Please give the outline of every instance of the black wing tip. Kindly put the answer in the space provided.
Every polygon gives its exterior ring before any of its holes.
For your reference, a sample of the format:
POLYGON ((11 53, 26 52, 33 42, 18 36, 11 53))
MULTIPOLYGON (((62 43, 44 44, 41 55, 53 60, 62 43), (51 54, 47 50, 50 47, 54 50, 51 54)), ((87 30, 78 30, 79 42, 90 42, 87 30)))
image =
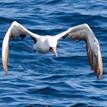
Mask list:
POLYGON ((4 68, 4 75, 8 75, 8 69, 6 68, 4 68))
POLYGON ((9 74, 8 73, 6 70, 4 74, 5 76, 9 74))
POLYGON ((95 71, 97 76, 97 78, 101 80, 103 77, 103 70, 101 69, 97 69, 97 71, 95 71))
POLYGON ((97 78, 100 80, 102 80, 103 76, 102 78, 102 75, 97 75, 97 78))

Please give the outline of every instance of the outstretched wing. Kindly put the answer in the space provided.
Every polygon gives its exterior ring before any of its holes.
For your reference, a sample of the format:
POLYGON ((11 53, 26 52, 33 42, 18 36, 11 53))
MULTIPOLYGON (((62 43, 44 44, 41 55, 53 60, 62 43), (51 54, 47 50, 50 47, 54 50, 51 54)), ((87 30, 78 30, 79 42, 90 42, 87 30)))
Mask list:
POLYGON ((93 70, 95 71, 97 75, 100 79, 102 78, 103 70, 102 57, 100 49, 100 46, 97 39, 94 34, 90 27, 86 24, 80 24, 82 25, 75 26, 71 28, 66 31, 59 34, 55 36, 57 40, 61 38, 65 38, 68 37, 74 40, 84 40, 86 43, 86 48, 89 61, 90 64, 92 69, 93 70))
POLYGON ((8 52, 9 48, 8 50, 9 46, 9 42, 10 38, 15 38, 13 37, 19 36, 23 39, 26 35, 30 35, 33 40, 36 41, 37 38, 39 38, 39 35, 35 34, 28 30, 20 24, 18 22, 14 21, 9 28, 8 31, 7 31, 2 44, 2 62, 5 73, 7 73, 8 67, 8 52))

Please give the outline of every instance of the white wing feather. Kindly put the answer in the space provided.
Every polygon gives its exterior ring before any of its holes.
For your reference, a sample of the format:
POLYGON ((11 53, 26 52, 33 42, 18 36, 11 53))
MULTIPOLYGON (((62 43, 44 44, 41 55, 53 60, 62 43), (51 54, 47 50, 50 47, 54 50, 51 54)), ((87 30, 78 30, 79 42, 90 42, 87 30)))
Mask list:
POLYGON ((74 40, 84 40, 86 43, 87 54, 88 56, 89 62, 91 66, 92 70, 94 70, 99 78, 101 79, 102 78, 103 70, 102 57, 99 43, 93 32, 90 27, 86 24, 80 24, 82 25, 75 26, 71 28, 66 31, 59 34, 55 36, 57 40, 61 38, 65 38, 68 37, 74 40))
POLYGON ((18 22, 14 21, 9 28, 8 31, 7 31, 2 44, 2 62, 5 73, 7 73, 8 69, 8 52, 9 48, 8 50, 9 46, 9 42, 10 38, 22 35, 22 36, 26 35, 30 35, 31 37, 36 39, 39 38, 39 35, 35 34, 28 30, 20 24, 18 22))

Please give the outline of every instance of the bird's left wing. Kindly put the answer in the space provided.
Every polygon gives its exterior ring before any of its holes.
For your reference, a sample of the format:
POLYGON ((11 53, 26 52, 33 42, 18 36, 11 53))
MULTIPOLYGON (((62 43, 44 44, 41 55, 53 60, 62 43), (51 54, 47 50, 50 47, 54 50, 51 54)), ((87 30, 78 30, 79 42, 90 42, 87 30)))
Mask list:
POLYGON ((86 43, 87 54, 88 56, 89 62, 91 66, 92 70, 94 70, 99 78, 101 79, 102 77, 103 70, 102 57, 99 43, 93 32, 90 27, 86 24, 80 24, 82 25, 75 26, 69 29, 64 32, 61 33, 57 35, 55 35, 55 37, 57 40, 61 38, 66 38, 66 37, 70 38, 74 40, 84 40, 86 43))
POLYGON ((17 22, 15 20, 11 25, 6 33, 6 34, 3 40, 2 47, 2 62, 5 73, 7 73, 8 67, 8 52, 9 48, 8 50, 9 46, 9 42, 10 38, 16 38, 14 37, 19 36, 23 39, 26 35, 30 35, 31 39, 32 38, 35 42, 38 37, 39 39, 39 35, 35 34, 28 30, 23 26, 17 22))

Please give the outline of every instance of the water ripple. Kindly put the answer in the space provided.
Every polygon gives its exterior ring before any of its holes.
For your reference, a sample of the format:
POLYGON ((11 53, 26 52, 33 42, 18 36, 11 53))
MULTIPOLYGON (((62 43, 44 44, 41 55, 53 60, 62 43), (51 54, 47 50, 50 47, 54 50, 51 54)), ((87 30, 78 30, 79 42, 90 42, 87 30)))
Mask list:
MULTIPOLYGON (((6 31, 11 23, 15 20, 22 24, 33 32, 43 35, 54 35, 68 29, 68 28, 78 24, 87 23, 92 29, 96 35, 100 44, 103 57, 103 62, 104 72, 103 79, 99 80, 91 69, 89 65, 84 42, 76 42, 67 40, 61 40, 58 42, 59 46, 58 51, 58 57, 53 57, 50 53, 45 55, 36 53, 33 52, 32 48, 33 44, 31 39, 25 38, 22 42, 19 37, 13 40, 9 43, 10 47, 9 56, 9 74, 6 76, 3 75, 2 63, 0 61, 0 103, 0 107, 52 107, 106 107, 107 105, 107 84, 106 86, 107 80, 107 72, 106 74, 107 69, 106 65, 107 65, 107 53, 106 49, 107 43, 107 26, 106 22, 107 18, 107 5, 106 0, 99 1, 99 0, 82 1, 78 0, 79 1, 63 0, 37 0, 39 1, 31 0, 27 1, 25 0, 21 1, 17 0, 0 0, 0 35, 1 33, 0 40, 0 45, 2 48, 2 41, 6 31)), ((2 51, 1 47, 0 51, 2 51)))

